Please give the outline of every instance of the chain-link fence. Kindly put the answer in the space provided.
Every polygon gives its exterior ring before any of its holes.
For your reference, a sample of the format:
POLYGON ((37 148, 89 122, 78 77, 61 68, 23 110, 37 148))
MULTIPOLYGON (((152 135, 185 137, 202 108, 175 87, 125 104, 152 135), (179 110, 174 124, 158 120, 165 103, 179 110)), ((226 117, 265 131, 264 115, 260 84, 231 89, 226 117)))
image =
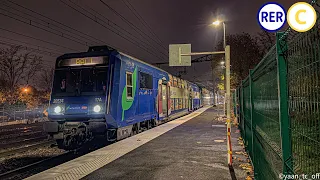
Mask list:
POLYGON ((40 119, 45 118, 44 112, 47 107, 46 105, 39 106, 35 108, 30 109, 23 105, 0 105, 0 123, 3 122, 7 122, 19 120, 29 120, 40 119))
MULTIPOLYGON (((297 33, 290 29, 283 33, 277 33, 277 43, 254 69, 250 71, 249 76, 243 81, 238 89, 237 97, 235 98, 240 106, 240 120, 239 125, 246 149, 249 154, 253 164, 256 179, 279 179, 279 173, 294 175, 309 174, 310 179, 312 175, 320 172, 320 111, 319 107, 320 103, 320 33, 319 28, 320 22, 318 18, 316 25, 310 31, 303 33, 297 33)), ((316 10, 319 18, 319 5, 315 0, 311 3, 316 10)))

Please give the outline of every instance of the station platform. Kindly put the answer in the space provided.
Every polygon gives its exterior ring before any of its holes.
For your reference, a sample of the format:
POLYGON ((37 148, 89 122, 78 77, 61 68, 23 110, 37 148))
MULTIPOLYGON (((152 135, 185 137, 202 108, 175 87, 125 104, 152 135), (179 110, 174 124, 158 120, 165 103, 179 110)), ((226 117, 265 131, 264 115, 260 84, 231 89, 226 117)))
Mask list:
MULTIPOLYGON (((39 180, 46 179, 65 180, 82 179, 87 180, 104 179, 139 179, 143 180, 158 179, 168 180, 187 179, 204 179, 213 180, 246 179, 246 173, 240 168, 238 164, 233 165, 234 169, 230 171, 227 162, 226 122, 214 120, 218 113, 217 109, 210 107, 204 107, 192 113, 149 130, 112 144, 80 157, 30 177, 26 180, 39 180)), ((243 148, 236 142, 240 133, 236 134, 233 126, 232 133, 232 147, 235 152, 243 148)))

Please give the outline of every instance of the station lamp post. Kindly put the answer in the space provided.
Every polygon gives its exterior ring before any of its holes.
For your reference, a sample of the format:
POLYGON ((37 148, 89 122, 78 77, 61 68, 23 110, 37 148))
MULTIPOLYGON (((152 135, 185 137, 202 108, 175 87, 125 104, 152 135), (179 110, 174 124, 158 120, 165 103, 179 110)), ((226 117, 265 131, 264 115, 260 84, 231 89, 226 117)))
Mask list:
POLYGON ((229 52, 227 53, 225 53, 225 65, 226 69, 225 74, 225 83, 226 97, 225 97, 227 109, 227 126, 228 150, 228 161, 230 165, 232 163, 231 148, 231 135, 230 137, 231 129, 231 100, 230 95, 231 97, 230 86, 230 46, 226 46, 226 31, 225 22, 217 20, 218 21, 214 21, 212 24, 216 26, 220 25, 222 22, 223 28, 223 45, 225 52, 229 52))

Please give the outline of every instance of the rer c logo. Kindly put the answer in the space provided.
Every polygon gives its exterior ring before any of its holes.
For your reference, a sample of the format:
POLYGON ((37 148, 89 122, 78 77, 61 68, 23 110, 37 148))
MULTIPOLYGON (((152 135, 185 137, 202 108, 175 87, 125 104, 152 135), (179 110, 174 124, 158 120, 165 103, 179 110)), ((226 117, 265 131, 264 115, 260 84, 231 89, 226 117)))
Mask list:
POLYGON ((270 2, 263 5, 260 9, 257 15, 258 22, 263 29, 270 32, 274 32, 282 28, 286 21, 288 21, 289 26, 294 30, 298 32, 305 32, 311 29, 315 25, 317 18, 317 14, 314 8, 309 4, 305 2, 297 2, 291 6, 286 15, 285 9, 279 4, 274 2, 270 2))
POLYGON ((280 4, 273 2, 271 3, 267 3, 262 6, 259 11, 257 15, 257 18, 259 23, 262 28, 270 32, 274 32, 282 28, 286 21, 286 15, 285 10, 280 4))
POLYGON ((305 2, 297 2, 290 7, 287 13, 287 20, 290 27, 294 30, 298 32, 305 32, 311 29, 315 24, 317 19, 317 15, 315 9, 309 4, 305 2))

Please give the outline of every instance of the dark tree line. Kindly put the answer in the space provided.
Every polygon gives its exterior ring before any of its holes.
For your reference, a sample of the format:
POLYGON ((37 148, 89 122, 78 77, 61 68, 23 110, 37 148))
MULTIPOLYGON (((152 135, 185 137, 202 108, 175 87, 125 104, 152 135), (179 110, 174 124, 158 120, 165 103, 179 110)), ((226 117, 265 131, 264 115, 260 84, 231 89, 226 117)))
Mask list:
MULTIPOLYGON (((264 31, 260 31, 257 35, 251 35, 247 33, 234 34, 226 36, 227 45, 230 45, 231 52, 230 53, 231 63, 230 61, 231 67, 231 88, 233 89, 237 87, 241 82, 243 80, 248 76, 249 70, 254 68, 262 59, 265 55, 275 43, 275 35, 264 31)), ((216 71, 213 76, 220 77, 220 81, 217 85, 221 86, 216 88, 221 89, 223 87, 224 79, 224 71, 216 71)), ((223 59, 223 56, 216 56, 217 60, 213 66, 219 66, 219 59, 223 59)), ((218 43, 216 50, 221 50, 223 46, 223 42, 222 41, 218 43)))
POLYGON ((0 48, 0 104, 15 104, 20 103, 30 105, 34 105, 42 103, 43 99, 47 99, 47 95, 50 90, 50 88, 53 70, 43 67, 43 58, 35 53, 26 50, 20 46, 12 46, 7 48, 0 48))

